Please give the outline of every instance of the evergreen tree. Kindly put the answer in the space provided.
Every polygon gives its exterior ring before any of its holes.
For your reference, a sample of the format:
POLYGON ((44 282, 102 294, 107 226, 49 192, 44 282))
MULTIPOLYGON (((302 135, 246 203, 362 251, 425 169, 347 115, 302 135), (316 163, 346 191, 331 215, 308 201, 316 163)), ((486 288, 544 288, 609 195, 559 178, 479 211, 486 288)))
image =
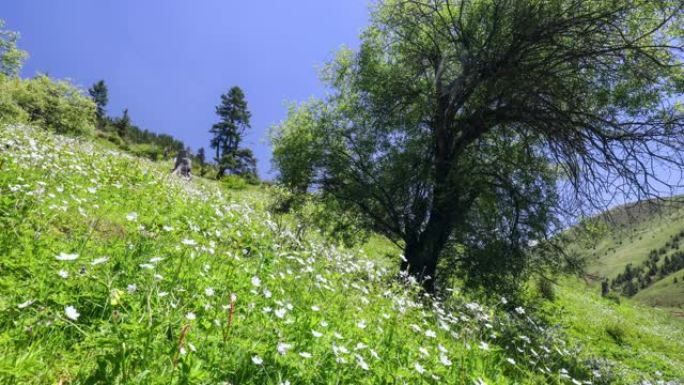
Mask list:
POLYGON ((93 85, 88 91, 91 97, 95 103, 97 107, 96 111, 98 120, 101 123, 104 118, 105 108, 108 103, 108 89, 103 79, 93 84, 93 85))
POLYGON ((237 174, 241 161, 240 157, 245 155, 238 153, 239 147, 246 129, 250 128, 250 123, 251 113, 249 112, 243 91, 239 87, 235 86, 230 89, 228 93, 221 95, 221 102, 216 108, 216 113, 220 118, 219 122, 213 125, 210 132, 213 136, 211 140, 211 147, 216 150, 216 155, 215 159, 219 167, 217 178, 220 178, 227 170, 237 174))
POLYGON ((131 121, 128 113, 128 109, 126 107, 123 111, 123 113, 122 117, 118 119, 115 125, 116 125, 118 135, 123 139, 125 139, 131 125, 131 121))
POLYGON ((197 158, 200 168, 200 176, 204 176, 205 172, 206 172, 205 168, 206 164, 206 159, 205 150, 202 146, 198 151, 197 154, 197 158))

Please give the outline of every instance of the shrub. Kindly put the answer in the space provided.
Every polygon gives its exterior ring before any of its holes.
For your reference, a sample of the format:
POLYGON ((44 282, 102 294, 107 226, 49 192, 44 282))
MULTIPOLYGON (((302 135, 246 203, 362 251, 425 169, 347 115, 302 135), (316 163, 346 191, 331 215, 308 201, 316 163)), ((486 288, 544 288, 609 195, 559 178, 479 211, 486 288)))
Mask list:
POLYGON ((606 332, 617 344, 623 344, 627 335, 626 331, 623 326, 617 323, 613 323, 605 327, 606 332))
MULTIPOLYGON (((155 161, 159 160, 162 156, 162 149, 155 145, 151 144, 131 144, 130 147, 130 152, 137 156, 144 157, 155 161)), ((123 144, 123 140, 116 136, 120 140, 123 144)))
POLYGON ((38 76, 32 79, 24 80, 17 78, 13 78, 2 75, 0 79, 0 115, 3 122, 17 122, 34 124, 57 133, 90 136, 94 133, 95 105, 90 99, 83 95, 81 91, 66 81, 55 81, 44 75, 38 76))
POLYGON ((238 190, 242 190, 247 187, 247 183, 245 179, 237 175, 226 175, 221 180, 223 185, 229 189, 238 190))

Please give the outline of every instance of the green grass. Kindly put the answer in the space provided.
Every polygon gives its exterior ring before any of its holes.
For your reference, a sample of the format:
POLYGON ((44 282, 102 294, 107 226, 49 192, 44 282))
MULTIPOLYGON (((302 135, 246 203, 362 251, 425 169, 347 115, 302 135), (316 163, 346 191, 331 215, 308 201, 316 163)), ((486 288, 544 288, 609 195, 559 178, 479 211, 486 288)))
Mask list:
POLYGON ((636 383, 642 380, 645 372, 655 373, 660 372, 664 379, 684 379, 684 321, 672 317, 667 311, 648 307, 627 299, 622 299, 620 304, 600 297, 597 292, 588 292, 584 283, 574 279, 564 279, 558 287, 558 301, 545 304, 545 310, 549 312, 550 318, 559 324, 567 333, 571 342, 585 347, 584 354, 586 358, 592 357, 597 361, 610 360, 615 380, 630 383, 636 383))
POLYGON ((682 269, 656 282, 656 283, 638 292, 633 298, 639 302, 653 306, 668 308, 681 316, 684 316, 684 309, 681 308, 684 303, 684 269, 682 269), (677 283, 673 282, 675 276, 677 279, 677 283))
POLYGON ((529 384, 571 384, 573 379, 601 384, 613 375, 617 384, 629 384, 634 378, 659 379, 656 370, 666 379, 682 378, 682 325, 675 320, 647 318, 640 307, 616 306, 588 294, 584 286, 560 287, 556 301, 536 310, 511 303, 479 304, 457 292, 451 297, 439 300, 421 295, 416 285, 397 281, 397 249, 385 239, 373 235, 368 243, 352 249, 337 247, 313 232, 298 236, 296 222, 272 216, 266 209, 272 199, 268 189, 250 186, 237 191, 202 177, 188 183, 169 176, 169 162, 155 163, 126 155, 100 145, 17 126, 0 127, 0 283, 0 384, 529 384), (608 359, 595 372, 589 360, 597 353, 608 359), (620 334, 622 320, 633 325, 620 334), (605 334, 608 327, 620 342, 605 334), (546 313, 551 322, 545 322, 538 315, 546 313), (61 260, 66 255, 76 255, 73 260, 61 260))
MULTIPOLYGON (((684 209, 680 203, 672 202, 666 203, 659 207, 655 207, 646 202, 632 206, 621 206, 610 211, 610 222, 602 224, 603 228, 588 239, 586 235, 572 243, 568 247, 584 256, 588 263, 586 272, 592 275, 612 279, 624 271, 628 263, 635 267, 647 260, 650 252, 664 247, 671 237, 684 229, 684 209)), ((632 299, 647 305, 677 309, 684 305, 684 286, 671 285, 674 276, 683 277, 682 271, 655 280, 653 284, 639 291, 632 299)), ((675 250, 668 248, 665 256, 675 250)), ((660 262, 662 265, 663 255, 660 262)))

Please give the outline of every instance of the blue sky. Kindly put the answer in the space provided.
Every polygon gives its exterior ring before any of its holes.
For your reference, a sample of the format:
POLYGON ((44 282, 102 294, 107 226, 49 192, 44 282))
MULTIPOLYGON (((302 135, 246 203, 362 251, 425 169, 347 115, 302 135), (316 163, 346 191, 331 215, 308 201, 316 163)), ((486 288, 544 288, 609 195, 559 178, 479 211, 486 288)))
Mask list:
POLYGON ((368 22, 368 0, 274 0, 260 1, 216 0, 98 0, 3 0, 0 5, 0 18, 6 20, 7 28, 21 33, 20 46, 31 54, 21 75, 29 77, 43 71, 56 78, 67 78, 85 89, 101 78, 107 82, 110 92, 108 114, 116 117, 127 107, 134 123, 142 128, 173 135, 193 148, 208 147, 209 129, 216 120, 214 109, 220 95, 234 85, 239 85, 245 91, 252 116, 252 131, 244 142, 256 152, 261 177, 272 177, 267 134, 270 126, 285 118, 285 101, 299 101, 325 93, 317 71, 342 46, 358 47, 358 34, 368 22))

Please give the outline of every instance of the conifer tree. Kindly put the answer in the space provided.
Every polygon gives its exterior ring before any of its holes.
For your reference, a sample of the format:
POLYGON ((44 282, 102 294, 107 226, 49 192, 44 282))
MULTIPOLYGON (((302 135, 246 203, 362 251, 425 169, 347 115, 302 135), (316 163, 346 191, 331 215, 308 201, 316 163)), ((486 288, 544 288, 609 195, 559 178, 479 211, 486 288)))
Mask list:
POLYGON ((93 84, 93 85, 88 91, 91 97, 95 103, 97 108, 96 112, 98 120, 100 123, 103 121, 105 113, 105 108, 108 103, 108 89, 103 79, 93 84))
POLYGON ((217 178, 219 178, 227 171, 233 173, 240 174, 246 169, 250 169, 250 167, 245 167, 246 164, 251 164, 255 162, 251 152, 239 151, 243 136, 246 130, 251 127, 250 124, 251 113, 249 112, 244 93, 239 87, 235 86, 226 93, 221 96, 221 102, 216 108, 216 113, 220 118, 219 122, 213 125, 210 132, 213 136, 210 143, 212 148, 216 150, 215 160, 218 166, 218 171, 217 178))
POLYGON ((200 176, 204 176, 205 172, 206 172, 205 168, 206 164, 206 159, 205 150, 202 146, 198 151, 197 153, 197 157, 200 168, 200 176))

